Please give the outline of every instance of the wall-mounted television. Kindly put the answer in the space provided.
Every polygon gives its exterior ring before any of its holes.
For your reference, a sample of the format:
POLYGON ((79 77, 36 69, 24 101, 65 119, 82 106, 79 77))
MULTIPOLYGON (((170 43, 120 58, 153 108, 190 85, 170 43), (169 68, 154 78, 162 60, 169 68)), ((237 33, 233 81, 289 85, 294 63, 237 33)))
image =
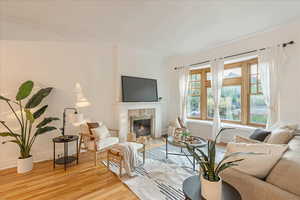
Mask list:
POLYGON ((158 100, 157 85, 157 80, 153 79, 142 78, 136 77, 127 76, 123 76, 121 77, 122 81, 122 101, 125 102, 157 102, 158 100))

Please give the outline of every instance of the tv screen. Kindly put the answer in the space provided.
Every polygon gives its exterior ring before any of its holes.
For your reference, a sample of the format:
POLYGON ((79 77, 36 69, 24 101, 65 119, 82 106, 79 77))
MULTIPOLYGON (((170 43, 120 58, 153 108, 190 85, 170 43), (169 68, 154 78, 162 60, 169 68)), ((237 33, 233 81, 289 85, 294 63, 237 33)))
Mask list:
POLYGON ((138 78, 139 77, 122 76, 122 96, 123 102, 158 102, 157 85, 157 80, 154 79, 138 78))

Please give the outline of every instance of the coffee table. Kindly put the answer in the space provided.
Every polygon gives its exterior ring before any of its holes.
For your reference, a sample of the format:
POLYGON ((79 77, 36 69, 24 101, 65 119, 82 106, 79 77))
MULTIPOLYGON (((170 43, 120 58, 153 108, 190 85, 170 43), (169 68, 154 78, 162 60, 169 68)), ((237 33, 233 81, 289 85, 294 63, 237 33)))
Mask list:
MULTIPOLYGON (((204 200, 204 199, 201 195, 201 187, 200 178, 197 174, 196 176, 192 176, 186 179, 183 183, 183 192, 187 200, 204 200)), ((234 187, 227 183, 223 181, 222 186, 222 200, 241 200, 241 196, 240 194, 234 187)))
MULTIPOLYGON (((193 170, 195 171, 195 167, 196 163, 195 158, 189 153, 185 153, 187 152, 183 151, 183 148, 186 148, 186 143, 183 141, 178 141, 172 136, 167 136, 166 139, 166 159, 168 159, 168 155, 174 155, 181 156, 185 156, 189 161, 192 165, 193 166, 193 170), (169 153, 168 146, 169 144, 173 146, 181 147, 180 148, 180 153, 170 152, 169 153), (191 155, 193 157, 192 160, 190 159, 191 155)), ((203 147, 207 145, 207 141, 204 139, 203 138, 194 136, 196 139, 197 137, 197 143, 191 144, 190 145, 195 151, 195 148, 203 147)))

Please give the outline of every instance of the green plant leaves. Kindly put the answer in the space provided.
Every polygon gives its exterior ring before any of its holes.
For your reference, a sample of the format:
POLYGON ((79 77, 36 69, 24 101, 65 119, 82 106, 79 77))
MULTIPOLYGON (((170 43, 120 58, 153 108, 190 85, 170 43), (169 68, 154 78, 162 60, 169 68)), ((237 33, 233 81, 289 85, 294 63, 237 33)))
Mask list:
POLYGON ((30 121, 31 125, 35 120, 35 119, 33 115, 30 111, 29 109, 25 109, 26 117, 27 120, 30 121))
POLYGON ((53 121, 58 120, 60 119, 56 117, 47 117, 49 118, 44 118, 44 120, 39 123, 39 124, 35 127, 40 128, 48 124, 53 121))
POLYGON ((13 133, 7 132, 0 132, 0 136, 3 137, 8 137, 6 136, 14 137, 19 136, 21 135, 13 133))
POLYGON ((16 96, 16 100, 19 101, 24 99, 29 96, 32 90, 34 85, 33 81, 29 80, 29 81, 24 82, 19 88, 18 92, 16 96))
POLYGON ((51 131, 56 130, 56 127, 51 126, 48 126, 44 127, 38 128, 35 134, 35 136, 37 136, 45 133, 51 131))
POLYGON ((33 113, 34 120, 35 119, 36 119, 40 117, 46 110, 48 106, 49 105, 46 105, 42 107, 33 113))
POLYGON ((0 100, 9 101, 11 100, 7 98, 0 95, 0 100))
POLYGON ((44 98, 49 95, 53 88, 49 87, 47 88, 40 89, 36 94, 35 94, 31 97, 25 106, 25 108, 30 109, 35 107, 39 105, 44 98))
POLYGON ((19 141, 15 140, 10 140, 6 141, 3 141, 2 144, 4 144, 10 142, 15 143, 19 145, 21 145, 19 141))

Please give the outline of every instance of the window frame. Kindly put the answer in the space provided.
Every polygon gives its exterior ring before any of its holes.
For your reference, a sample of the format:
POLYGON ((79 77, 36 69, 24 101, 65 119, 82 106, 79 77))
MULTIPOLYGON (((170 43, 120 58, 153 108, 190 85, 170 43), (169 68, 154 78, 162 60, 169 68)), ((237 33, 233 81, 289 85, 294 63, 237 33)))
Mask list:
MULTIPOLYGON (((258 64, 258 58, 253 58, 248 60, 227 64, 224 65, 224 70, 229 69, 241 67, 241 77, 227 78, 223 79, 223 86, 228 86, 241 85, 241 121, 225 120, 220 121, 227 123, 240 124, 249 126, 260 127, 265 127, 265 124, 261 124, 255 123, 250 122, 250 108, 251 82, 251 64, 258 64)), ((190 70, 190 74, 200 74, 201 83, 200 94, 200 117, 189 117, 187 112, 187 118, 190 119, 201 120, 205 120, 212 121, 213 119, 208 117, 207 100, 207 89, 211 87, 211 81, 207 79, 207 73, 210 73, 210 68, 204 68, 202 69, 198 69, 190 70)))

